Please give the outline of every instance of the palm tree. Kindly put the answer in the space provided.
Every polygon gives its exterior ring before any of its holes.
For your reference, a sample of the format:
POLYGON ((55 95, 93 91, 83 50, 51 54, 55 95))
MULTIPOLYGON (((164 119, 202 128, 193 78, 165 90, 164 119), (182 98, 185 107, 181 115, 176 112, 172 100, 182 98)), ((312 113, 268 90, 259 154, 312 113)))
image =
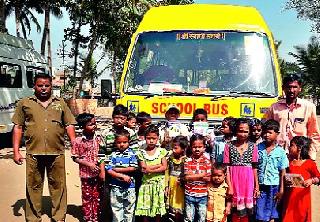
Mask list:
POLYGON ((280 40, 275 40, 274 47, 275 45, 276 52, 278 59, 278 61, 280 69, 280 73, 282 77, 282 78, 290 74, 302 73, 301 72, 301 70, 297 64, 293 62, 288 62, 284 60, 285 59, 279 57, 279 49, 282 43, 282 41, 280 40))
POLYGON ((37 32, 41 32, 41 27, 37 19, 31 10, 32 9, 36 10, 36 12, 41 13, 43 13, 43 10, 38 6, 37 1, 27 0, 29 1, 17 0, 7 0, 9 1, 5 1, 5 18, 12 14, 11 13, 15 12, 16 29, 16 33, 17 37, 21 37, 20 28, 21 27, 23 35, 23 36, 26 40, 27 36, 27 30, 29 36, 31 29, 31 21, 36 25, 37 31, 37 32))
POLYGON ((291 55, 297 60, 297 63, 300 67, 303 73, 303 79, 304 81, 309 94, 317 101, 317 104, 319 104, 320 98, 320 74, 319 76, 320 70, 320 43, 318 39, 314 36, 312 36, 306 48, 302 46, 295 46, 296 53, 288 53, 291 55))
MULTIPOLYGON (((98 78, 102 73, 100 71, 98 74, 97 69, 97 64, 94 59, 92 54, 89 60, 89 64, 88 62, 87 67, 84 67, 84 63, 83 63, 79 66, 83 69, 86 69, 86 71, 83 77, 80 81, 81 81, 85 80, 90 81, 91 87, 94 88, 94 80, 98 78)), ((83 61, 86 59, 88 58, 84 58, 83 61)))
POLYGON ((41 44, 41 53, 44 57, 45 55, 45 53, 46 43, 48 47, 47 55, 49 68, 52 73, 52 67, 51 52, 51 48, 50 29, 50 13, 54 15, 57 18, 62 18, 63 15, 60 6, 61 6, 60 1, 55 1, 49 0, 51 1, 45 1, 42 3, 42 7, 45 13, 44 26, 43 34, 41 44))
POLYGON ((4 33, 6 32, 5 21, 5 5, 4 0, 0 0, 0 33, 4 33))
POLYGON ((301 69, 300 68, 296 63, 292 62, 288 62, 283 59, 280 58, 279 60, 280 72, 282 76, 282 78, 291 74, 294 74, 301 73, 301 69))

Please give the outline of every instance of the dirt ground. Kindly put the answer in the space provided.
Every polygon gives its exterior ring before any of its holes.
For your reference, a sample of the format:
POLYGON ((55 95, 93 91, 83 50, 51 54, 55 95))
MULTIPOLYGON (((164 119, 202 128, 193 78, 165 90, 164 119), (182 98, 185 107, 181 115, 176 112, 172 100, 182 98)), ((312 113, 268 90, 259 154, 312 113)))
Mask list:
MULTIPOLYGON (((25 195, 25 163, 21 167, 13 163, 12 156, 13 154, 12 149, 0 149, 0 179, 3 180, 0 184, 0 222, 6 221, 11 222, 24 222, 25 195)), ((80 182, 78 174, 78 166, 70 159, 70 151, 66 150, 66 166, 67 178, 68 200, 68 204, 66 221, 73 222, 83 221, 81 218, 81 201, 80 182)), ((318 186, 313 186, 312 192, 313 222, 320 221, 320 204, 315 200, 320 199, 320 190, 318 186)), ((43 195, 43 222, 50 222, 50 199, 46 183, 43 195)), ((318 155, 317 161, 318 167, 320 162, 320 155, 318 155)), ((23 150, 23 155, 26 153, 23 150)))
MULTIPOLYGON (((24 217, 25 201, 25 164, 19 166, 14 163, 12 159, 13 154, 12 149, 2 149, 0 152, 0 177, 3 181, 0 184, 0 221, 16 222, 25 221, 24 217)), ((68 204, 66 221, 70 222, 81 221, 81 201, 81 197, 80 182, 78 174, 78 165, 72 161, 70 155, 70 151, 66 150, 66 155, 67 188, 68 204)), ((43 222, 50 222, 51 208, 51 202, 49 193, 47 187, 47 181, 44 186, 43 199, 43 222)), ((22 151, 22 155, 25 155, 25 151, 22 151)))

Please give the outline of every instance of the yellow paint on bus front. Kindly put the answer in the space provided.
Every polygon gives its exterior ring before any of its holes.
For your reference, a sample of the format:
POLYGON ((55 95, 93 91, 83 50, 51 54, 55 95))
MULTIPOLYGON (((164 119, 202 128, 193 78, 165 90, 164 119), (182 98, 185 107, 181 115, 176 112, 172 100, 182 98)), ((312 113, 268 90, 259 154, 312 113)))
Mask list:
POLYGON ((181 119, 190 119, 195 109, 204 108, 208 113, 209 119, 220 119, 228 116, 241 117, 256 117, 261 118, 269 106, 278 99, 281 94, 281 81, 279 67, 272 34, 261 15, 255 8, 231 5, 194 4, 190 5, 166 6, 152 8, 146 13, 137 30, 132 37, 120 84, 120 98, 116 103, 126 105, 132 113, 144 111, 151 114, 155 118, 163 118, 168 106, 173 103, 181 110, 181 119))

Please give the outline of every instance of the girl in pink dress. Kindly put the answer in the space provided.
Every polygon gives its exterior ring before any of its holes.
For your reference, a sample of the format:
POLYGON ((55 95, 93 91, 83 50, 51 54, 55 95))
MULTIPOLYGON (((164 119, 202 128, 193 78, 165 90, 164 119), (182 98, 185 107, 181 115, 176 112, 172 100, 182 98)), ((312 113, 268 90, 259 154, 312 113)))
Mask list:
POLYGON ((259 187, 256 167, 258 162, 258 152, 257 148, 255 144, 249 141, 249 120, 244 118, 237 119, 235 130, 235 134, 237 139, 229 144, 226 144, 224 154, 224 163, 228 165, 228 176, 230 180, 231 185, 233 189, 232 206, 232 222, 247 222, 249 215, 253 214, 254 197, 259 196, 259 187))

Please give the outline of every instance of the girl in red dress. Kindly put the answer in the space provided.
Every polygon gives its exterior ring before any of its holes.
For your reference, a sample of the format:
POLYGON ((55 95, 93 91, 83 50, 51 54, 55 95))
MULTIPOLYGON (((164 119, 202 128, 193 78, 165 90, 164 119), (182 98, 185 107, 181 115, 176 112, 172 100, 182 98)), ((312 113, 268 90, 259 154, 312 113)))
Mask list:
POLYGON ((310 186, 313 184, 318 184, 319 182, 320 174, 314 161, 310 159, 309 154, 311 140, 305 137, 301 136, 295 136, 291 141, 289 151, 289 158, 290 162, 286 177, 285 176, 287 188, 285 189, 283 219, 283 222, 311 222, 311 191, 310 186), (303 177, 304 181, 301 180, 300 185, 298 177, 291 174, 300 175, 303 177))

